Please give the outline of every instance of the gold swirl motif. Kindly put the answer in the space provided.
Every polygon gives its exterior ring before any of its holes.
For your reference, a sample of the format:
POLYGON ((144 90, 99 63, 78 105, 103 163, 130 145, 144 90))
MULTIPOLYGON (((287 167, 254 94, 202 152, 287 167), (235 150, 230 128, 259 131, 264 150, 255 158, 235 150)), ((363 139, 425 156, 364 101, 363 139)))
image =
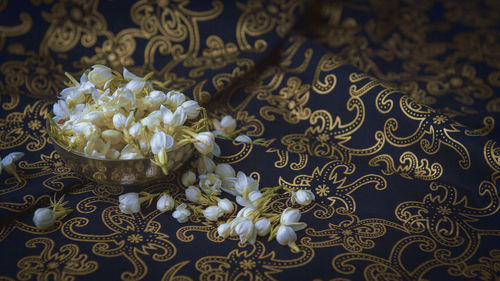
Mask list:
POLYGON ((178 263, 173 266, 170 267, 164 274, 161 280, 162 281, 193 281, 193 279, 187 276, 183 275, 177 275, 178 271, 179 271, 186 265, 190 262, 188 259, 187 261, 183 261, 178 263))
POLYGON ((290 134, 283 137, 281 141, 287 148, 291 152, 303 153, 307 152, 311 155, 330 158, 338 159, 349 162, 353 156, 365 156, 374 154, 382 148, 385 142, 384 134, 380 131, 375 131, 375 138, 376 142, 373 146, 365 148, 355 148, 349 147, 345 144, 351 139, 351 135, 361 127, 365 118, 365 109, 363 101, 357 97, 351 97, 347 103, 348 110, 352 111, 356 110, 356 115, 352 121, 343 125, 339 115, 334 120, 330 112, 323 110, 317 110, 312 113, 309 121, 312 126, 306 129, 305 133, 301 134, 290 134))
POLYGON ((183 62, 184 67, 195 67, 189 71, 189 77, 194 78, 198 78, 204 75, 204 71, 209 69, 214 70, 222 68, 237 61, 240 53, 238 48, 235 43, 229 42, 225 44, 219 36, 215 35, 211 35, 207 37, 206 42, 207 48, 202 51, 202 57, 188 57, 183 62))
POLYGON ((42 181, 43 186, 49 189, 56 191, 61 191, 65 186, 62 180, 71 179, 76 179, 80 182, 80 178, 72 172, 70 168, 66 166, 60 158, 59 154, 56 153, 56 151, 52 151, 49 155, 44 154, 40 154, 40 160, 32 163, 28 163, 27 161, 20 161, 18 166, 24 170, 40 170, 33 173, 27 174, 26 171, 23 171, 23 178, 28 179, 33 179, 41 177, 50 176, 42 181))
POLYGON ((414 132, 405 137, 396 136, 394 132, 398 130, 398 121, 392 117, 386 120, 384 127, 384 134, 387 141, 391 144, 398 147, 406 147, 414 144, 420 141, 420 146, 423 151, 428 154, 435 154, 440 150, 441 144, 448 146, 457 152, 461 159, 459 162, 460 167, 465 170, 470 169, 471 162, 468 150, 463 144, 451 137, 451 133, 459 133, 463 131, 460 127, 464 127, 463 125, 451 120, 445 115, 439 114, 430 108, 423 105, 418 104, 406 96, 401 96, 399 101, 401 109, 406 116, 412 120, 419 121, 418 126, 414 132), (423 137, 429 135, 429 140, 423 137))
POLYGON ((336 56, 331 53, 326 53, 320 60, 317 65, 314 75, 313 81, 312 88, 316 93, 321 94, 327 94, 332 92, 335 88, 337 81, 337 76, 329 72, 343 65, 344 63, 340 58, 336 56), (324 78, 320 78, 322 72, 327 72, 328 74, 325 75, 324 78))
POLYGON ((266 253, 266 247, 261 241, 257 240, 254 244, 244 244, 238 243, 239 249, 234 249, 226 256, 206 256, 197 260, 195 266, 200 273, 200 281, 215 280, 240 280, 244 277, 249 280, 277 280, 271 275, 282 272, 285 269, 299 267, 311 261, 314 256, 314 252, 311 248, 299 245, 300 253, 293 258, 287 259, 280 259, 276 258, 276 253, 273 251, 266 253))
POLYGON ((98 184, 91 182, 85 184, 80 187, 69 192, 71 194, 81 194, 85 193, 90 192, 96 196, 99 197, 104 197, 117 196, 123 193, 125 191, 124 190, 123 186, 119 185, 110 185, 98 184))
POLYGON ((3 62, 0 66, 0 72, 4 75, 6 89, 15 93, 40 98, 55 98, 59 92, 64 87, 63 83, 66 79, 63 73, 62 65, 56 64, 51 56, 45 55, 39 55, 32 51, 24 51, 24 47, 19 46, 20 50, 17 50, 27 57, 24 61, 19 61, 15 60, 3 62), (26 90, 22 90, 23 86, 26 90))
POLYGON ((322 168, 315 167, 312 175, 299 175, 294 178, 292 182, 287 182, 280 175, 279 183, 292 188, 311 189, 316 195, 319 200, 326 200, 330 201, 330 206, 333 206, 339 202, 343 205, 336 208, 337 213, 342 214, 351 214, 355 212, 356 208, 356 203, 351 194, 359 188, 363 186, 374 184, 375 189, 380 190, 384 190, 387 186, 386 180, 381 176, 374 174, 370 174, 359 177, 352 183, 347 183, 347 177, 341 175, 352 175, 355 170, 355 165, 351 163, 347 163, 335 160, 327 163, 322 168))
POLYGON ((493 171, 491 178, 491 179, 494 183, 500 172, 500 147, 498 147, 496 142, 492 140, 488 140, 485 144, 483 151, 484 157, 485 160, 488 165, 493 171))
POLYGON ((294 76, 289 78, 286 86, 281 88, 278 95, 272 95, 271 90, 275 89, 268 89, 268 91, 257 93, 257 99, 267 101, 269 105, 265 105, 260 108, 259 113, 265 120, 274 121, 275 117, 272 113, 281 115, 287 123, 296 124, 300 122, 300 121, 309 119, 311 113, 311 109, 304 106, 308 103, 310 95, 309 90, 310 86, 307 84, 301 84, 300 78, 294 76))
POLYGON ((63 0, 51 6, 51 12, 42 11, 42 18, 51 24, 50 25, 44 36, 40 45, 40 53, 48 56, 50 50, 61 53, 66 52, 74 48, 79 41, 83 47, 89 48, 97 42, 97 37, 103 33, 107 28, 107 24, 105 18, 98 10, 98 0, 81 1, 63 0))
POLYGON ((480 244, 481 236, 486 235, 500 235, 500 230, 478 229, 469 223, 481 217, 487 217, 497 212, 500 207, 500 199, 495 185, 488 181, 484 181, 478 186, 479 195, 488 197, 490 202, 483 207, 470 207, 465 196, 459 199, 456 188, 435 182, 431 183, 430 188, 433 191, 443 190, 444 194, 437 195, 427 194, 421 202, 415 201, 409 201, 401 203, 397 206, 395 213, 397 218, 402 221, 405 228, 412 233, 421 233, 428 232, 431 237, 438 243, 448 248, 455 248, 459 247, 463 248, 462 252, 453 257, 451 249, 440 249, 435 251, 434 255, 436 259, 444 263, 451 264, 460 263, 465 261, 475 254, 480 244))
MULTIPOLYGON (((212 8, 204 11, 195 11, 187 9, 188 2, 184 2, 176 4, 165 1, 152 2, 144 0, 136 2, 132 5, 130 13, 132 21, 140 26, 140 37, 148 40, 147 44, 144 49, 144 64, 150 68, 154 67, 156 55, 169 56, 167 62, 158 72, 165 80, 174 81, 169 76, 172 69, 189 57, 198 55, 200 48, 200 37, 198 24, 204 21, 208 21, 215 18, 221 14, 224 8, 222 1, 215 1, 211 2, 212 8)), ((178 87, 171 85, 173 88, 180 89, 178 87)))
MULTIPOLYGON (((3 48, 7 37, 14 37, 23 35, 27 33, 32 27, 33 21, 29 13, 25 12, 21 12, 19 15, 20 24, 13 26, 0 26, 0 52, 3 48)), ((0 3, 0 6, 4 6, 2 4, 8 5, 7 4, 8 1, 4 1, 4 3, 0 3)), ((2 7, 0 7, 0 11, 3 11, 2 7)))
POLYGON ((141 32, 135 29, 126 29, 119 32, 116 36, 106 31, 105 34, 108 39, 103 42, 101 47, 95 47, 95 53, 92 57, 82 56, 79 61, 74 62, 73 64, 77 69, 88 68, 95 64, 107 65, 114 69, 120 69, 124 67, 132 67, 135 63, 132 56, 136 48, 136 43, 134 36, 141 38, 141 32))
POLYGON ((113 232, 101 235, 81 233, 75 229, 87 226, 90 221, 84 217, 76 217, 69 220, 64 223, 60 231, 70 240, 95 243, 92 248, 92 252, 97 255, 110 258, 121 256, 125 257, 132 265, 134 271, 125 271, 119 276, 124 280, 135 280, 144 278, 147 273, 148 266, 139 255, 150 255, 152 251, 152 259, 157 262, 165 262, 173 258, 176 254, 177 250, 174 244, 168 240, 169 236, 160 232, 161 224, 153 220, 162 213, 155 211, 145 215, 139 213, 128 215, 121 213, 117 206, 115 200, 109 200, 95 197, 80 201, 79 205, 83 204, 87 206, 97 202, 112 202, 113 206, 104 209, 102 213, 102 221, 106 227, 113 232))
POLYGON ((338 224, 329 223, 327 229, 321 230, 317 230, 313 228, 307 228, 304 233, 308 236, 301 239, 301 245, 318 248, 341 246, 346 250, 350 252, 360 252, 366 249, 371 249, 375 247, 374 239, 382 237, 386 234, 386 225, 395 226, 400 229, 400 227, 391 222, 375 218, 370 218, 361 220, 355 215, 349 215, 347 220, 342 221, 338 224))
POLYGON ((18 280, 31 280, 34 275, 41 281, 56 280, 74 280, 76 276, 81 276, 90 274, 94 272, 98 269, 98 263, 95 261, 88 260, 88 255, 80 252, 79 247, 75 244, 66 244, 61 246, 57 252, 53 252, 54 248, 54 241, 49 238, 40 237, 31 239, 26 242, 26 247, 36 249, 37 245, 44 246, 39 256, 27 256, 21 259, 17 262, 17 266, 21 269, 17 274, 18 280))
POLYGON ((399 160, 401 164, 396 166, 392 157, 388 154, 377 155, 369 161, 369 165, 373 167, 378 167, 385 163, 385 168, 380 171, 385 175, 399 174, 402 177, 409 179, 418 179, 432 181, 440 178, 443 172, 442 164, 436 163, 429 164, 428 160, 424 158, 419 161, 416 155, 410 151, 406 151, 400 156, 399 160))
POLYGON ((455 100, 466 105, 470 105, 474 104, 474 98, 479 99, 487 99, 493 96, 493 90, 479 78, 476 75, 476 71, 474 67, 467 64, 461 66, 451 67, 440 73, 434 77, 429 79, 430 81, 427 83, 426 88, 429 93, 435 96, 441 96, 450 94, 455 95, 455 100))
POLYGON ((281 52, 281 60, 279 63, 280 68, 284 70, 285 72, 290 73, 302 73, 306 70, 310 63, 312 58, 313 52, 313 48, 307 48, 303 54, 304 58, 302 62, 297 66, 291 68, 292 64, 297 64, 297 61, 301 61, 302 58, 298 56, 298 51, 303 43, 306 42, 307 38, 303 36, 293 35, 287 40, 292 44, 289 47, 281 52))
POLYGON ((0 118, 0 127, 4 129, 0 131, 0 149, 8 149, 18 147, 27 143, 25 148, 29 151, 38 151, 45 147, 47 140, 46 136, 47 132, 43 129, 42 124, 45 124, 45 117, 49 110, 48 107, 48 102, 39 100, 33 104, 29 104, 24 108, 24 112, 12 112, 7 115, 5 119, 0 118), (30 120, 29 122, 25 122, 25 120, 30 120))
POLYGON ((266 150, 266 152, 271 153, 276 153, 279 158, 280 159, 273 164, 277 168, 283 168, 287 166, 289 162, 290 158, 296 158, 291 156, 297 156, 299 161, 295 162, 291 162, 290 160, 290 169, 296 171, 300 170, 306 167, 309 158, 307 154, 299 153, 289 153, 288 151, 279 149, 271 148, 270 148, 266 150))
POLYGON ((244 12, 239 18, 236 27, 236 36, 239 48, 243 51, 248 52, 262 52, 266 50, 267 46, 267 42, 263 39, 257 39, 253 44, 249 42, 248 36, 258 37, 275 30, 276 34, 281 37, 285 36, 295 23, 295 14, 303 10, 304 6, 303 1, 291 0, 293 1, 279 0, 266 1, 258 0, 253 0, 246 3, 236 2, 236 6, 244 12))
POLYGON ((20 220, 13 220, 15 221, 8 223, 10 224, 4 224, 0 229, 0 242, 4 241, 14 230, 17 230, 36 235, 47 234, 52 233, 59 230, 59 228, 61 225, 60 221, 56 221, 53 227, 43 230, 38 229, 38 228, 31 224, 27 224, 19 221, 20 220))
POLYGON ((467 278, 479 278, 475 280, 494 280, 500 276, 500 249, 494 249, 489 251, 489 256, 484 256, 479 258, 479 263, 469 265, 463 264, 458 264, 449 270, 450 274, 456 276, 463 276, 467 278))
MULTIPOLYGON (((404 264, 404 255, 405 250, 412 251, 408 249, 410 245, 417 244, 419 249, 426 253, 432 253, 436 248, 436 243, 431 239, 426 236, 414 235, 402 239, 396 242, 390 252, 390 256, 386 259, 382 257, 364 253, 343 253, 334 257, 332 261, 332 265, 335 270, 343 274, 352 274, 357 271, 355 266, 349 263, 357 261, 362 262, 363 266, 363 275, 366 280, 425 280, 424 275, 435 267, 442 266, 440 262, 434 259, 430 259, 424 263, 419 265, 415 268, 411 267, 411 272, 404 264), (367 261, 370 264, 366 265, 367 261)), ((417 247, 411 247, 412 250, 417 247)))

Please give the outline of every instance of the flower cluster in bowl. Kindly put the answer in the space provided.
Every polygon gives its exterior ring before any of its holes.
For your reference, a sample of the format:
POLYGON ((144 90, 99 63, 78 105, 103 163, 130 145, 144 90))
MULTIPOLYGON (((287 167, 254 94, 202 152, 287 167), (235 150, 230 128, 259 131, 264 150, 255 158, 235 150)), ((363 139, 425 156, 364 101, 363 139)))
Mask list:
MULTIPOLYGON (((140 213, 142 204, 157 201, 156 207, 160 212, 173 211, 171 216, 181 223, 186 223, 192 215, 203 216, 208 221, 226 220, 217 227, 218 234, 223 238, 236 237, 243 243, 255 243, 257 236, 268 236, 269 240, 276 239, 280 244, 289 246, 293 251, 299 251, 295 232, 305 228, 306 224, 300 221, 300 210, 290 206, 308 206, 316 198, 311 191, 294 189, 281 186, 260 188, 258 181, 242 171, 235 172, 232 166, 224 163, 216 164, 212 159, 221 154, 220 148, 215 141, 216 137, 252 144, 266 144, 264 139, 253 140, 245 135, 241 135, 234 118, 226 114, 221 120, 216 119, 210 120, 205 109, 179 91, 162 91, 155 89, 155 85, 164 88, 166 84, 150 80, 152 73, 140 78, 125 69, 122 74, 102 65, 94 65, 91 70, 85 71, 78 82, 68 73, 69 87, 63 90, 53 108, 54 113, 48 131, 56 140, 69 148, 93 158, 108 159, 139 159, 148 158, 162 169, 164 173, 168 172, 168 152, 191 143, 198 152, 190 167, 181 177, 181 183, 185 188, 183 196, 174 198, 166 191, 157 193, 131 192, 120 195, 118 199, 120 211, 126 214, 140 213), (276 208, 275 201, 285 199, 287 208, 276 208), (235 202, 222 196, 223 192, 233 197, 235 202)), ((54 198, 50 204, 50 208, 39 208, 34 214, 33 221, 39 229, 51 228, 57 220, 71 214, 71 209, 64 206, 69 202, 54 198)))
POLYGON ((200 153, 207 154, 213 150, 214 136, 209 130, 210 123, 205 110, 196 101, 188 99, 183 93, 173 90, 165 92, 154 88, 158 86, 164 89, 165 83, 150 80, 152 73, 141 78, 124 68, 123 75, 103 65, 95 65, 90 69, 84 72, 79 81, 67 74, 70 81, 67 88, 63 89, 53 107, 54 115, 51 120, 49 131, 56 140, 70 149, 94 158, 107 159, 134 159, 151 158, 154 163, 161 167, 164 173, 168 172, 167 165, 167 152, 188 144, 192 143, 200 153))

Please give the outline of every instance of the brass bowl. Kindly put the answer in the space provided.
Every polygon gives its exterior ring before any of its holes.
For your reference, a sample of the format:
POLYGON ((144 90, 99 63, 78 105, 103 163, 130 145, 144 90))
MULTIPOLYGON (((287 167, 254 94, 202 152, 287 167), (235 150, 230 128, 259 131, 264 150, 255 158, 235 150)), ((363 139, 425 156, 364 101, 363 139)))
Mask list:
MULTIPOLYGON (((66 165, 76 173, 90 180, 101 184, 112 185, 143 185, 161 180, 165 177, 160 167, 151 162, 150 158, 116 160, 95 158, 73 151, 69 150, 61 144, 57 142, 54 138, 49 137, 59 155, 66 165)), ((168 157, 167 168, 168 172, 173 172, 179 168, 192 156, 194 149, 193 144, 188 144, 167 153, 168 157)))

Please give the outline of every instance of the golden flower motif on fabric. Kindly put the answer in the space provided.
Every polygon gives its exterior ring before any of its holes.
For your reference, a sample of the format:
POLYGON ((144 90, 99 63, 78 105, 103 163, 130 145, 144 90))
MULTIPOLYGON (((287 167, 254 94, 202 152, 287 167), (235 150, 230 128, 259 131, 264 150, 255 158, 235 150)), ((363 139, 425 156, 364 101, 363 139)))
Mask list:
POLYGON ((29 151, 37 151, 43 148, 47 141, 45 129, 32 129, 30 125, 37 121, 41 124, 45 123, 45 117, 49 110, 47 102, 43 101, 37 101, 33 104, 29 104, 24 108, 24 112, 12 112, 8 114, 5 119, 0 118, 0 126, 3 130, 0 130, 0 149, 8 149, 18 147, 26 144, 26 149, 29 151), (25 122, 25 120, 30 120, 33 122, 25 122))
POLYGON ((38 98, 51 98, 56 97, 60 90, 65 87, 63 83, 66 79, 61 65, 54 62, 53 58, 47 55, 40 55, 30 51, 23 53, 28 57, 23 61, 18 61, 14 60, 4 62, 0 67, 0 71, 4 76, 6 86, 11 90, 8 91, 15 91, 21 94, 38 98))
POLYGON ((440 73, 434 77, 427 84, 427 91, 434 96, 441 96, 449 94, 454 95, 457 101, 466 105, 470 105, 474 104, 474 99, 487 99, 493 96, 493 90, 488 85, 484 83, 482 79, 477 77, 475 68, 471 65, 466 64, 464 65, 451 67, 440 73))
POLYGON ((28 256, 23 258, 18 261, 17 266, 21 269, 17 274, 18 280, 31 280, 35 275, 38 280, 74 280, 76 276, 87 275, 96 271, 98 267, 98 263, 94 261, 88 260, 88 255, 81 253, 78 246, 74 244, 66 244, 60 247, 58 252, 54 252, 54 243, 52 239, 48 238, 32 238, 25 243, 28 248, 35 248, 43 246, 40 256, 28 256))
POLYGON ((347 162, 351 160, 352 156, 365 156, 373 154, 380 150, 383 146, 385 142, 383 133, 377 130, 374 135, 375 139, 375 144, 370 147, 360 148, 353 148, 348 146, 351 135, 361 127, 365 118, 365 107, 363 101, 357 97, 353 97, 348 100, 347 105, 350 111, 354 111, 355 115, 354 119, 344 125, 339 116, 334 119, 329 111, 323 110, 318 110, 313 112, 309 119, 311 126, 305 130, 303 134, 290 134, 283 137, 280 141, 286 146, 289 151, 301 153, 307 152, 312 155, 343 160, 347 162))
POLYGON ((390 144, 401 147, 406 147, 414 144, 420 142, 420 146, 423 151, 428 154, 436 154, 440 149, 442 144, 448 146, 457 152, 461 158, 459 162, 460 167, 465 170, 470 168, 471 164, 470 156, 467 148, 461 143, 452 137, 452 134, 457 134, 463 131, 464 126, 447 118, 446 116, 443 117, 430 108, 417 103, 406 96, 401 96, 399 101, 400 107, 403 112, 409 119, 416 120, 418 124, 414 132, 403 137, 395 134, 398 129, 399 121, 392 117, 386 120, 384 127, 385 138, 390 144))
POLYGON ((348 181, 348 176, 353 174, 356 166, 353 164, 335 160, 327 163, 322 167, 315 167, 312 175, 299 175, 294 178, 292 182, 288 182, 281 177, 279 179, 279 183, 288 187, 292 188, 309 189, 313 189, 319 197, 324 198, 330 201, 330 206, 338 206, 336 212, 343 214, 352 214, 356 209, 356 202, 351 194, 361 187, 366 186, 373 186, 378 190, 382 190, 386 188, 387 184, 386 180, 382 177, 375 174, 371 174, 360 176, 350 184, 348 181), (337 205, 341 202, 341 206, 337 205))
POLYGON ((57 52, 66 52, 75 47, 79 41, 83 47, 89 48, 97 42, 97 37, 107 29, 106 21, 104 17, 98 10, 98 0, 63 0, 53 5, 50 12, 42 11, 42 18, 51 24, 50 25, 41 43, 40 52, 48 55, 50 50, 57 52))
MULTIPOLYGON (((293 124, 297 124, 300 120, 307 120, 311 114, 311 109, 306 107, 305 106, 309 100, 310 94, 309 90, 310 86, 307 84, 302 84, 300 78, 296 77, 290 77, 287 81, 286 87, 282 87, 279 91, 278 95, 273 95, 272 91, 274 87, 270 88, 266 85, 262 87, 256 88, 257 98, 261 100, 265 100, 270 105, 265 105, 261 107, 259 112, 264 119, 271 121, 275 120, 274 114, 281 114, 286 122, 293 124)), ((283 73, 277 73, 279 80, 283 78, 283 73)))
POLYGON ((386 228, 383 220, 375 219, 368 219, 360 220, 356 215, 350 215, 348 219, 342 221, 338 224, 329 223, 327 229, 319 230, 310 227, 305 230, 306 237, 301 239, 301 243, 306 246, 317 248, 341 246, 348 251, 353 252, 359 252, 365 249, 370 249, 375 247, 374 239, 382 237, 386 234, 386 228))
POLYGON ((77 208, 81 210, 93 211, 95 202, 106 202, 114 205, 103 210, 102 215, 102 222, 112 233, 98 235, 82 233, 76 229, 89 225, 89 219, 82 217, 76 217, 71 219, 64 223, 61 230, 64 236, 72 240, 86 242, 93 242, 92 252, 97 255, 104 257, 111 258, 122 256, 129 260, 133 268, 133 271, 126 271, 121 274, 121 279, 126 280, 135 280, 144 278, 147 273, 147 265, 140 255, 151 256, 153 261, 160 262, 164 262, 173 258, 176 254, 177 250, 174 244, 169 240, 169 236, 160 232, 161 224, 153 220, 162 213, 156 212, 152 212, 147 215, 140 213, 130 215, 122 214, 116 204, 116 200, 112 200, 107 198, 94 197, 90 197, 82 200, 77 208))
POLYGON ((470 258, 477 250, 482 235, 500 235, 500 230, 478 229, 470 223, 481 217, 489 216, 498 211, 500 204, 496 187, 492 182, 484 181, 480 184, 478 189, 483 196, 491 201, 483 207, 473 207, 468 204, 467 197, 464 196, 460 198, 456 188, 435 182, 431 183, 430 188, 434 193, 425 195, 421 202, 415 201, 410 201, 399 204, 395 211, 396 217, 402 221, 405 228, 412 233, 423 233, 427 232, 436 242, 446 247, 435 251, 435 255, 436 259, 449 264, 463 262, 470 258), (455 256, 451 256, 449 248, 458 248, 463 250, 455 256))
POLYGON ((266 248, 263 243, 257 240, 255 244, 237 244, 244 249, 234 249, 226 256, 207 256, 198 260, 195 265, 196 269, 201 272, 200 276, 200 280, 242 280, 243 278, 246 280, 277 280, 271 275, 282 272, 285 269, 299 267, 310 262, 314 256, 314 252, 310 248, 299 245, 301 252, 290 259, 283 259, 275 258, 278 254, 273 251, 266 253, 266 248))

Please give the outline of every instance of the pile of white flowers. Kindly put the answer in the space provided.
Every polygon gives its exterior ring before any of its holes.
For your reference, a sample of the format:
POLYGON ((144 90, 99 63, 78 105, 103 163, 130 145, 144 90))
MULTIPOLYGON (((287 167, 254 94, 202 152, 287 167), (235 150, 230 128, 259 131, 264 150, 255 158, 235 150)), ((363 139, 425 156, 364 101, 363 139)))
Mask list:
MULTIPOLYGON (((214 153, 202 155, 192 162, 192 168, 182 175, 181 182, 185 189, 185 201, 176 200, 166 192, 152 194, 144 192, 139 193, 131 192, 119 196, 119 208, 125 215, 140 212, 142 203, 147 202, 151 203, 154 198, 158 198, 156 207, 160 212, 172 211, 172 216, 180 223, 185 223, 193 213, 204 216, 208 221, 217 221, 226 216, 226 221, 218 226, 218 234, 225 238, 232 236, 238 237, 242 243, 255 243, 257 236, 269 236, 269 240, 276 239, 281 245, 287 245, 294 251, 300 251, 296 244, 297 237, 295 232, 305 228, 307 224, 299 221, 301 216, 299 209, 287 208, 281 213, 277 213, 271 206, 271 202, 278 194, 278 190, 285 188, 281 186, 270 188, 259 188, 259 183, 253 178, 240 171, 237 174, 230 164, 216 164, 212 159, 214 153), (235 197, 236 204, 227 198, 219 197, 224 192, 235 197), (242 207, 234 217, 235 208, 242 207)), ((297 190, 287 189, 291 204, 306 206, 316 198, 310 190, 297 190)), ((235 128, 232 117, 226 115, 219 124, 227 124, 221 126, 217 125, 216 128, 226 135, 231 133, 235 128)), ((218 120, 213 121, 217 124, 218 120)))
MULTIPOLYGON (((294 251, 298 251, 296 231, 304 229, 307 225, 300 221, 301 214, 298 209, 289 208, 277 213, 272 206, 272 201, 278 197, 280 188, 290 195, 290 204, 304 206, 309 204, 316 198, 311 191, 305 190, 286 189, 282 186, 261 189, 257 181, 240 170, 237 174, 230 164, 215 164, 213 157, 222 154, 215 140, 216 137, 252 144, 264 144, 262 139, 253 140, 236 129, 236 120, 228 115, 219 120, 208 119, 206 110, 177 90, 164 92, 153 89, 153 84, 166 86, 158 81, 148 81, 152 74, 140 78, 124 68, 123 75, 103 65, 96 65, 82 75, 79 82, 67 74, 71 81, 70 86, 62 91, 53 109, 55 115, 48 131, 54 138, 68 147, 92 157, 110 159, 132 159, 149 158, 167 174, 167 152, 192 142, 198 153, 192 164, 192 168, 182 175, 181 181, 185 189, 185 200, 176 200, 166 192, 152 194, 145 192, 130 192, 119 196, 119 208, 125 215, 140 212, 142 203, 150 204, 156 199, 156 207, 160 212, 173 211, 172 216, 180 223, 186 223, 192 214, 203 215, 208 221, 217 221, 226 216, 225 222, 219 225, 217 230, 220 237, 236 236, 243 243, 255 243, 257 236, 269 236, 269 240, 276 239, 281 245, 287 245, 294 251), (236 203, 220 196, 223 191, 234 196, 236 203), (238 205, 242 208, 236 213, 238 205)), ((36 211, 33 220, 36 226, 43 229, 51 226, 56 220, 65 217, 71 210, 55 199, 51 203, 51 208, 41 208, 36 211)))
POLYGON ((166 174, 167 152, 192 142, 197 150, 204 155, 213 150, 214 136, 209 130, 210 122, 206 115, 206 111, 195 101, 187 98, 183 93, 174 90, 166 92, 154 89, 153 85, 166 86, 158 81, 148 81, 152 73, 142 77, 137 76, 124 68, 123 75, 103 65, 94 65, 91 70, 86 70, 78 81, 66 73, 70 80, 69 87, 62 90, 53 109, 54 114, 49 131, 57 140, 71 149, 92 157, 106 159, 130 159, 151 158, 166 174))

